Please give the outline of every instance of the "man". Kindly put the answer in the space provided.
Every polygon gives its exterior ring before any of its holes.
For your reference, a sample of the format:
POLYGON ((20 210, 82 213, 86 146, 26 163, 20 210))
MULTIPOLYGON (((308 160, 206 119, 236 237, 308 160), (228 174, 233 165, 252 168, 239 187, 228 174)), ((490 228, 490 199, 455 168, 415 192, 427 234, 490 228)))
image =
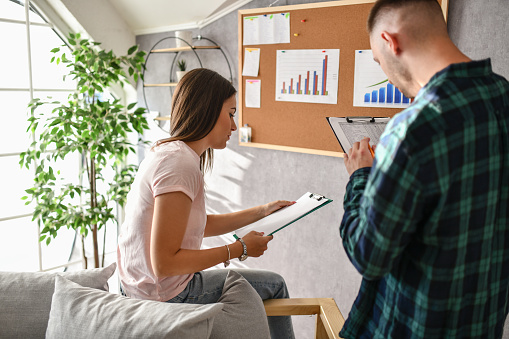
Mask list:
POLYGON ((361 288, 340 336, 350 338, 501 338, 509 303, 509 82, 492 72, 490 60, 472 61, 459 51, 449 38, 441 10, 436 0, 378 0, 374 6, 367 21, 373 55, 393 84, 407 96, 415 99, 413 104, 390 121, 376 148, 374 161, 368 149, 368 138, 356 143, 343 160, 351 176, 346 189, 343 218, 340 231, 346 253, 363 278, 361 288))

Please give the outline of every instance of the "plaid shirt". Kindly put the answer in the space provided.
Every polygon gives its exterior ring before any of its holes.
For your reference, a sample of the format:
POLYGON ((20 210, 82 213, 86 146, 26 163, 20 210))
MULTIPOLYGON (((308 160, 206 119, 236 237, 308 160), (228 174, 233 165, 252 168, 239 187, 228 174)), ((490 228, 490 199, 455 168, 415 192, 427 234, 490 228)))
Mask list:
POLYGON ((509 303, 509 82, 492 72, 489 60, 452 65, 436 74, 420 92, 411 106, 391 119, 377 146, 373 168, 361 168, 353 173, 347 186, 344 202, 344 214, 340 231, 346 253, 363 278, 360 290, 340 336, 350 338, 501 338, 509 303))

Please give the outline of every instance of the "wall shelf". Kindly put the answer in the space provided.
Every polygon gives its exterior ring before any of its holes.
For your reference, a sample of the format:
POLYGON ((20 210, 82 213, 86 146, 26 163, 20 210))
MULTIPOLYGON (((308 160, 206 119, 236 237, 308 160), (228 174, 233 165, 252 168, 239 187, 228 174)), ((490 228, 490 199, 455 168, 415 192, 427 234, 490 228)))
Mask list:
POLYGON ((159 84, 145 84, 142 86, 147 87, 176 87, 177 85, 177 83, 161 83, 159 84))
POLYGON ((177 47, 173 48, 168 48, 151 50, 151 53, 172 53, 186 51, 190 51, 198 49, 219 49, 222 47, 215 45, 217 46, 196 46, 192 45, 194 46, 177 47))
MULTIPOLYGON (((181 53, 192 52, 198 62, 199 67, 204 67, 197 51, 202 51, 219 50, 222 54, 227 64, 230 76, 230 82, 233 82, 233 76, 230 64, 226 55, 220 46, 210 39, 198 35, 193 41, 208 41, 214 45, 210 45, 200 46, 195 44, 191 45, 186 41, 178 37, 167 37, 160 40, 155 44, 152 47, 148 53, 143 70, 143 85, 142 87, 144 100, 146 109, 150 112, 150 110, 145 90, 147 88, 169 88, 170 99, 174 89, 177 85, 178 81, 174 78, 174 70, 176 67, 176 61, 181 53), (170 64, 169 77, 169 82, 159 83, 145 83, 147 66, 149 62, 149 59, 152 54, 165 54, 163 53, 174 54, 170 64), (156 48, 160 43, 169 39, 179 40, 189 46, 167 48, 156 48)), ((166 122, 170 119, 168 114, 154 118, 157 122, 157 125, 166 132, 169 131, 165 128, 166 122)))

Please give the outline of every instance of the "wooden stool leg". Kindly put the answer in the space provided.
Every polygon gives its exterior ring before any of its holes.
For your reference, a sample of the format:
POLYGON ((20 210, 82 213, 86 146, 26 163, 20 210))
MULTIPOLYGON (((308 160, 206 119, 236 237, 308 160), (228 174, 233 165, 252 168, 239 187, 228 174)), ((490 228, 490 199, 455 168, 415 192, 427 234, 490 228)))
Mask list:
POLYGON ((333 298, 291 298, 289 299, 272 299, 264 301, 264 305, 267 316, 317 315, 315 335, 315 339, 339 339, 338 334, 342 327, 345 321, 333 298))

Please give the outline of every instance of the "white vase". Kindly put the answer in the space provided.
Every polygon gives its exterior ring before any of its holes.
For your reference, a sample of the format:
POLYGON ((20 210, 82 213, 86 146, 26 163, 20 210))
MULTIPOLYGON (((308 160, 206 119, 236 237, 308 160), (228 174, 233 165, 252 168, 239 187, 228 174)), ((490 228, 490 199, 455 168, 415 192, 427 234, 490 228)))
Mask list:
POLYGON ((177 78, 178 83, 181 79, 188 71, 178 71, 176 72, 177 78))
POLYGON ((192 47, 192 31, 176 31, 175 34, 176 38, 177 36, 176 43, 176 47, 188 47, 190 44, 192 47), (188 44, 185 43, 187 42, 188 44))

